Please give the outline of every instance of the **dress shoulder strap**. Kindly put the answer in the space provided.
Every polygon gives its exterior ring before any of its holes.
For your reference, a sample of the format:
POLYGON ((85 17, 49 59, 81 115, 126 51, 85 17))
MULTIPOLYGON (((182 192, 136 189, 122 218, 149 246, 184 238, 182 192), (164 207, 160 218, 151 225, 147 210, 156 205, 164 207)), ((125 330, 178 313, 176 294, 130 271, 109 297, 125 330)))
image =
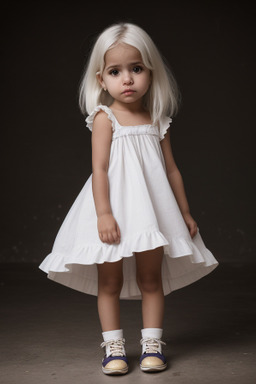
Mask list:
POLYGON ((107 114, 108 119, 112 122, 112 129, 113 133, 115 131, 115 127, 116 121, 115 116, 114 116, 112 111, 108 106, 99 104, 101 105, 96 106, 92 112, 90 114, 85 120, 86 122, 86 126, 90 129, 88 130, 92 131, 93 123, 95 117, 98 112, 102 110, 103 111, 107 114))

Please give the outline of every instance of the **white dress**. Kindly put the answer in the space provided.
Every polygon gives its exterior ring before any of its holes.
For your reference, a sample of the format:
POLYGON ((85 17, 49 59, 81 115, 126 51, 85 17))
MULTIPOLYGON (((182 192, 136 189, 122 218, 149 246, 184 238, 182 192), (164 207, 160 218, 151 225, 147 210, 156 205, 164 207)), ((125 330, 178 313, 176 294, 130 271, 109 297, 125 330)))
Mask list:
POLYGON ((167 178, 165 165, 160 143, 168 129, 171 119, 167 117, 162 121, 160 128, 149 124, 134 126, 121 126, 118 122, 110 108, 100 104, 86 120, 88 128, 92 130, 93 121, 96 114, 101 110, 105 111, 112 123, 113 132, 108 173, 110 201, 113 214, 120 228, 121 240, 119 244, 107 244, 100 241, 97 228, 97 219, 92 190, 92 174, 88 179, 66 217, 58 233, 51 252, 39 266, 52 280, 82 292, 97 296, 97 265, 106 262, 114 262, 123 259, 123 266, 124 282, 120 297, 126 299, 141 299, 141 294, 136 282, 136 267, 134 253, 152 249, 164 246, 164 256, 162 266, 162 278, 164 294, 168 294, 172 291, 185 286, 201 278, 211 272, 218 264, 213 255, 205 246, 199 232, 192 239, 186 226, 167 178))

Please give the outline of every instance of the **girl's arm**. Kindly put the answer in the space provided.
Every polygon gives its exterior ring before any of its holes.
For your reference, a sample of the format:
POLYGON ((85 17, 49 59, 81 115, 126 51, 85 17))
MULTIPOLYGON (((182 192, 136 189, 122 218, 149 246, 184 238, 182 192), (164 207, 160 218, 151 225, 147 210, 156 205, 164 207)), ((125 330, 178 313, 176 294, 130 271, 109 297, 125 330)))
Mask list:
POLYGON ((93 123, 92 136, 92 187, 98 223, 97 223, 100 240, 109 244, 120 242, 120 230, 117 223, 112 214, 112 210, 110 205, 109 192, 108 171, 110 151, 112 136, 112 125, 105 112, 101 111, 96 116, 93 123))
POLYGON ((197 232, 197 225, 190 213, 188 201, 186 195, 182 177, 180 172, 175 162, 172 151, 170 140, 170 134, 169 129, 166 134, 164 139, 160 141, 161 145, 163 154, 166 166, 168 180, 172 189, 182 214, 190 233, 191 237, 194 237, 197 232))

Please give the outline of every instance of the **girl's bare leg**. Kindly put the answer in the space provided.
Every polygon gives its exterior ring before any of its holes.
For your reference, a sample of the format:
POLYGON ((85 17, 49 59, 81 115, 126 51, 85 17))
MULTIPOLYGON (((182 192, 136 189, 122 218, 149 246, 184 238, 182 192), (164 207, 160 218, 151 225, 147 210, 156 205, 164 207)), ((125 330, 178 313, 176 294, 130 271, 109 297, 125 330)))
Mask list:
POLYGON ((123 283, 122 260, 117 262, 112 263, 108 263, 98 264, 98 310, 102 331, 103 332, 120 329, 120 305, 119 298, 123 283))
POLYGON ((163 324, 164 310, 164 295, 162 285, 161 271, 163 255, 163 246, 155 249, 146 251, 144 252, 136 253, 137 281, 139 287, 142 295, 142 306, 143 328, 162 328, 163 324))

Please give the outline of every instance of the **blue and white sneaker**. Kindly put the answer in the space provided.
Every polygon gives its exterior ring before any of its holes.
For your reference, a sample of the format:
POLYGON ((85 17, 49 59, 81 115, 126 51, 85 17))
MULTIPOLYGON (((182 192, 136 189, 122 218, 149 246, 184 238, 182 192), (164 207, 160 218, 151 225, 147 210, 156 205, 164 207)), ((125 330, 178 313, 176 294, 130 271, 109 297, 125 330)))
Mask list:
POLYGON ((166 370, 167 364, 165 357, 162 352, 162 345, 167 345, 162 340, 154 338, 143 338, 140 342, 142 346, 142 354, 140 360, 140 369, 144 372, 154 372, 166 370))
POLYGON ((102 361, 102 370, 104 374, 109 375, 117 375, 126 374, 128 371, 128 361, 127 359, 124 344, 125 346, 125 339, 121 338, 121 339, 105 341, 100 345, 103 349, 105 346, 105 355, 102 361))

